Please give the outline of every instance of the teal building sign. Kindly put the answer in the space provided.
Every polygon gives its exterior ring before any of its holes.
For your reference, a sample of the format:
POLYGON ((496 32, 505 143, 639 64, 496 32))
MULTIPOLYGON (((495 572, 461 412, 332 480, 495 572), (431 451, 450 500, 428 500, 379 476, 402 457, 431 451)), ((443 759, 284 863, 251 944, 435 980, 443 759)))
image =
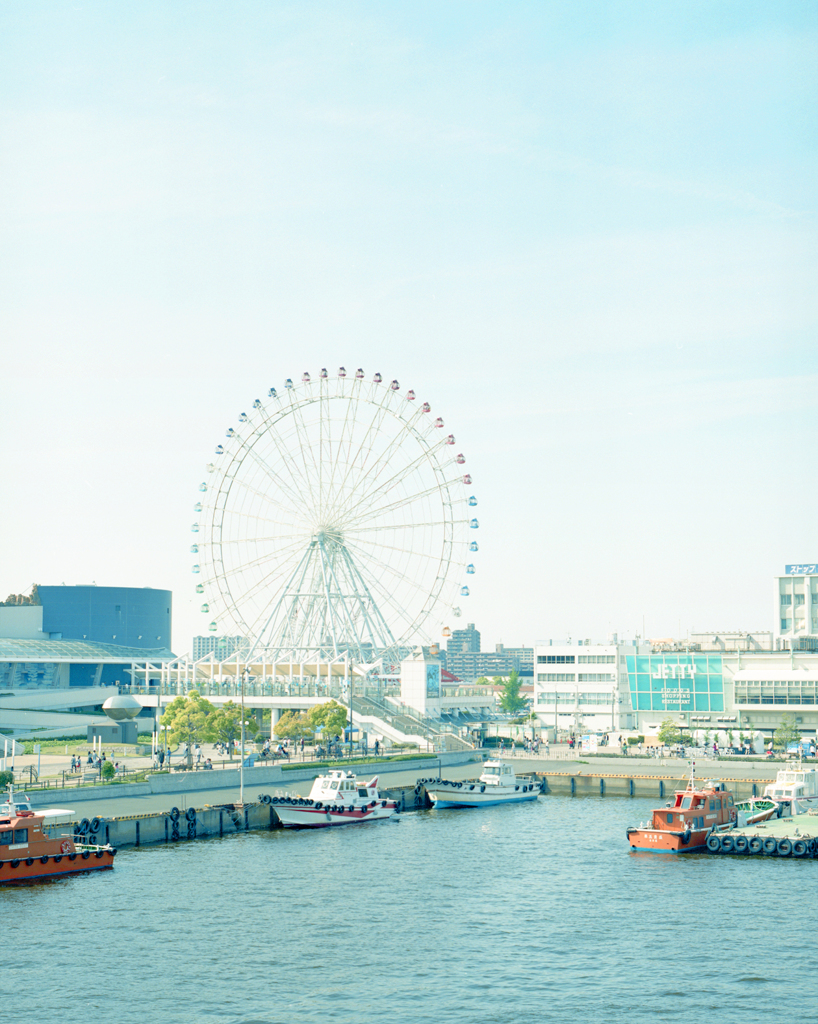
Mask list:
POLYGON ((626 659, 632 706, 637 711, 670 712, 722 712, 724 708, 722 662, 722 655, 671 654, 629 655, 626 659))

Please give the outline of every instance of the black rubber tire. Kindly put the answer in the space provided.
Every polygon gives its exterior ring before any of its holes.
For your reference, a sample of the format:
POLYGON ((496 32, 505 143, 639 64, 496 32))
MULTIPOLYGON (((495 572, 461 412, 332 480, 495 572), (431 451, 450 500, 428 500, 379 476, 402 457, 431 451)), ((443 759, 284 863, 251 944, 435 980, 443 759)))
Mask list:
POLYGON ((485 784, 482 784, 480 787, 480 792, 483 793, 485 792, 485 784))
POLYGON ((76 853, 72 853, 68 855, 68 860, 72 861, 76 860, 77 856, 77 854, 76 853))
POLYGON ((772 837, 766 837, 763 841, 763 850, 765 854, 771 855, 777 853, 777 841, 772 837))
POLYGON ((195 808, 188 808, 185 813, 185 817, 188 822, 195 821, 196 819, 196 812, 195 808))
POLYGON ((807 856, 808 852, 808 845, 806 841, 802 839, 797 839, 792 842, 792 856, 800 858, 807 856))
POLYGON ((26 865, 29 866, 33 865, 35 859, 31 857, 27 857, 25 861, 26 865))
POLYGON ((178 807, 172 807, 170 813, 170 817, 172 821, 178 821, 180 814, 178 807))
POLYGON ((323 805, 321 801, 315 803, 315 808, 319 810, 322 809, 323 805))
POLYGON ((81 855, 82 859, 86 859, 85 860, 89 859, 90 855, 90 851, 84 851, 81 855))
POLYGON ((740 835, 735 838, 735 851, 740 854, 747 853, 749 844, 747 837, 743 835, 740 835))
POLYGON ((751 836, 748 841, 748 853, 754 855, 762 852, 763 848, 763 842, 761 836, 751 836))
POLYGON ((791 840, 785 837, 778 841, 777 846, 777 852, 778 856, 784 857, 791 856, 793 847, 791 840))
POLYGON ((87 835, 90 827, 90 823, 89 819, 85 818, 81 820, 77 829, 78 834, 87 835))
POLYGON ((9 862, 11 868, 16 869, 19 865, 20 864, 20 860, 18 859, 14 859, 9 862))
POLYGON ((54 858, 54 863, 60 863, 62 859, 62 855, 55 855, 54 858))
POLYGON ((102 851, 96 851, 96 855, 97 859, 102 859, 103 855, 104 857, 104 852, 102 851))
POLYGON ((90 823, 90 833, 97 833, 102 825, 102 819, 99 817, 94 817, 90 823))
POLYGON ((49 859, 50 858, 46 855, 40 857, 40 862, 43 864, 47 864, 49 859))
POLYGON ((719 836, 715 834, 711 834, 708 838, 706 844, 707 848, 710 852, 715 853, 719 851, 721 847, 721 841, 719 836))
POLYGON ((720 845, 721 852, 726 853, 730 853, 734 851, 735 845, 735 840, 730 836, 725 836, 721 838, 720 845))

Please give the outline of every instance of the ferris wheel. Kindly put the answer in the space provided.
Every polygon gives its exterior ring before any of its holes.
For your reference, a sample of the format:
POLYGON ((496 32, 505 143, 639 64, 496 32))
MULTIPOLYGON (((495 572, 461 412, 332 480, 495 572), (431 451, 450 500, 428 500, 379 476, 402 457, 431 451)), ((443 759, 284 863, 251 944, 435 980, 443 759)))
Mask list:
POLYGON ((215 450, 215 460, 208 464, 194 525, 197 585, 211 633, 235 633, 278 658, 336 657, 343 654, 364 662, 431 640, 469 594, 468 579, 474 572, 473 553, 477 551, 471 479, 444 423, 412 390, 402 392, 397 381, 384 382, 380 373, 367 380, 362 369, 348 375, 342 366, 333 377, 323 368, 315 379, 305 372, 297 385, 289 378, 280 390, 271 387, 264 401, 257 397, 215 450))

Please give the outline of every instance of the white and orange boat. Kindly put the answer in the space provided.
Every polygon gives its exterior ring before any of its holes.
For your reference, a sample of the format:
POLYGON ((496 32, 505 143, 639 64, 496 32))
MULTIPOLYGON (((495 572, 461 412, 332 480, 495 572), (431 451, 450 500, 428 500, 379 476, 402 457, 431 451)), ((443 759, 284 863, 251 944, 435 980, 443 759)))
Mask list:
POLYGON ((64 810, 34 811, 26 797, 16 797, 10 786, 7 798, 0 806, 0 884, 48 878, 87 871, 112 868, 116 850, 108 844, 100 845, 90 844, 71 834, 51 835, 60 826, 45 826, 46 818, 72 813, 64 810))
POLYGON ((272 803, 281 822, 285 827, 314 828, 355 824, 391 818, 398 814, 398 806, 396 801, 381 798, 378 791, 378 776, 365 784, 360 783, 352 772, 333 770, 315 779, 308 797, 292 795, 277 797, 261 797, 264 802, 272 803))
POLYGON ((732 793, 727 790, 722 782, 717 780, 708 780, 699 784, 695 779, 695 766, 692 765, 690 778, 685 789, 676 791, 673 799, 663 807, 654 810, 650 821, 627 829, 627 838, 632 850, 640 852, 683 853, 705 849, 709 835, 714 831, 728 830, 735 826, 737 814, 732 793))

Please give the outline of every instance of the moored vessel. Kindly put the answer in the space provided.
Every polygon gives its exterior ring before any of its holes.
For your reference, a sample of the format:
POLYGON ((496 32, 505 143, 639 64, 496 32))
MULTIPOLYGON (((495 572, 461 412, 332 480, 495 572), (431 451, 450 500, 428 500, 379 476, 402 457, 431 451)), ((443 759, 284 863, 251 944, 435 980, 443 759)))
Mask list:
POLYGON ((638 852, 685 853, 706 848, 708 836, 713 832, 733 828, 737 819, 732 792, 727 791, 723 782, 716 780, 707 780, 700 784, 695 780, 695 765, 692 765, 690 778, 685 789, 677 790, 674 795, 674 799, 661 808, 654 809, 650 820, 635 827, 629 827, 626 832, 631 849, 638 852))
POLYGON ((438 779, 425 783, 427 794, 433 805, 439 808, 452 807, 475 807, 537 800, 541 790, 540 783, 533 778, 525 777, 518 778, 512 765, 499 760, 486 760, 478 780, 454 781, 438 779))
POLYGON ((396 801, 381 798, 378 789, 378 777, 363 785, 351 771, 333 770, 314 779, 309 796, 262 797, 264 802, 272 804, 279 819, 284 827, 315 828, 355 824, 392 818, 398 814, 398 806, 396 801))
POLYGON ((776 803, 778 817, 787 817, 805 812, 811 808, 818 808, 818 771, 814 768, 805 768, 799 763, 777 772, 775 782, 768 784, 764 790, 763 797, 776 803))
POLYGON ((57 828, 45 826, 46 816, 70 813, 59 808, 50 812, 33 810, 28 799, 24 797, 16 798, 10 786, 6 800, 0 806, 0 885, 30 880, 48 878, 87 871, 112 868, 116 850, 108 844, 100 845, 85 842, 78 836, 69 834, 51 835, 57 828))

